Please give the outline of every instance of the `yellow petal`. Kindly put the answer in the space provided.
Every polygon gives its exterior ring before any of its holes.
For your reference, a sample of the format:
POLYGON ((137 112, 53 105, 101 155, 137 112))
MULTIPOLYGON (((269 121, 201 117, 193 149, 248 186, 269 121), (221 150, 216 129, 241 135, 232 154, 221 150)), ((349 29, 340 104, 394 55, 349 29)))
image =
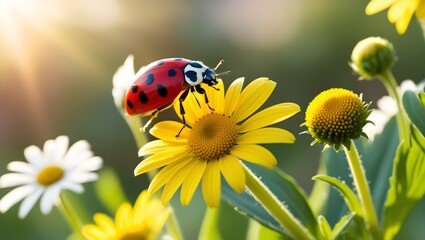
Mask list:
POLYGON ((300 107, 294 103, 281 103, 276 105, 275 105, 265 109, 257 113, 242 123, 238 130, 240 132, 246 132, 280 122, 292 116, 300 111, 300 107))
POLYGON ((239 160, 233 156, 229 155, 224 155, 219 161, 219 166, 220 170, 228 184, 232 187, 232 189, 239 193, 243 191, 244 192, 246 179, 245 178, 245 173, 242 165, 239 160))
POLYGON ((166 149, 171 148, 177 146, 182 146, 186 144, 181 143, 167 142, 160 140, 154 140, 149 142, 148 142, 141 147, 138 152, 138 156, 140 157, 149 155, 164 151, 166 149))
POLYGON ((193 159, 193 162, 194 168, 191 174, 185 177, 184 182, 183 182, 180 196, 180 200, 182 204, 183 205, 187 205, 189 204, 198 185, 204 173, 207 163, 206 161, 197 159, 193 159))
POLYGON ((133 225, 140 225, 144 222, 143 221, 147 215, 146 213, 146 209, 150 206, 149 198, 148 194, 146 190, 144 190, 139 196, 136 201, 133 208, 133 225))
POLYGON ((188 128, 186 126, 177 138, 176 136, 182 128, 183 126, 181 123, 173 121, 161 121, 153 126, 150 130, 149 133, 159 139, 170 142, 176 142, 183 143, 187 142, 187 140, 191 130, 188 128))
POLYGON ((189 151, 186 146, 182 146, 184 147, 179 147, 168 149, 167 150, 153 155, 140 162, 136 167, 134 171, 134 175, 136 176, 153 170, 180 160, 186 157, 189 153, 189 151))
POLYGON ((242 160, 243 160, 264 166, 269 168, 273 168, 277 163, 277 161, 273 154, 270 151, 263 147, 258 145, 252 144, 245 144, 241 145, 236 145, 232 147, 231 151, 231 155, 235 156, 242 160))
POLYGON ((90 240, 108 240, 112 237, 109 235, 97 226, 92 224, 87 224, 89 225, 85 225, 82 230, 85 237, 90 240))
POLYGON ((416 14, 417 18, 421 20, 425 19, 425 1, 420 1, 418 7, 417 5, 416 14))
POLYGON ((209 161, 204 173, 202 180, 202 191, 204 198, 205 201, 208 207, 213 208, 217 208, 219 204, 221 193, 221 179, 219 165, 218 161, 214 160, 210 161, 209 161))
POLYGON ((399 0, 373 0, 368 3, 368 4, 365 11, 367 15, 372 15, 385 9, 392 5, 395 2, 399 0))
POLYGON ((242 77, 241 77, 232 82, 227 91, 225 96, 225 100, 224 112, 227 116, 231 116, 233 113, 239 101, 239 98, 242 87, 244 82, 244 78, 242 77))
MULTIPOLYGON (((193 126, 194 122, 201 117, 202 117, 202 112, 203 114, 201 107, 198 103, 199 99, 195 97, 195 95, 191 93, 190 92, 184 101, 183 100, 183 105, 185 113, 185 118, 187 123, 191 126, 193 126)), ((181 119, 180 109, 180 105, 178 99, 174 104, 174 109, 176 113, 179 117, 181 119)))
POLYGON ((126 202, 122 204, 121 204, 117 211, 115 218, 115 222, 116 228, 118 231, 124 229, 130 225, 131 221, 131 214, 132 208, 130 204, 126 202))
POLYGON ((406 31, 408 27, 410 21, 413 15, 415 10, 416 10, 417 4, 415 1, 403 1, 396 3, 389 9, 388 13, 388 17, 389 21, 396 24, 396 29, 399 34, 404 34, 406 31))
POLYGON ((162 195, 161 200, 164 205, 167 205, 177 190, 182 184, 184 180, 186 177, 190 177, 195 169, 196 165, 197 164, 193 164, 193 159, 190 160, 192 161, 182 168, 171 177, 173 178, 169 180, 165 186, 162 195))
POLYGON ((295 139, 294 135, 288 131, 280 128, 263 128, 259 129, 253 130, 242 135, 238 137, 237 142, 237 143, 241 145, 244 144, 256 144, 279 143, 292 143, 296 140, 295 139))
POLYGON ((187 158, 166 166, 158 172, 152 180, 150 184, 149 183, 148 192, 150 196, 151 196, 164 185, 172 178, 174 174, 187 165, 192 160, 192 156, 187 156, 187 158))
POLYGON ((104 214, 100 213, 96 213, 94 216, 94 221, 102 230, 104 232, 108 235, 113 236, 115 233, 115 227, 113 222, 111 218, 108 216, 104 214))
POLYGON ((170 210, 168 208, 164 208, 160 213, 155 215, 154 224, 151 226, 150 231, 150 238, 147 239, 157 239, 157 236, 162 229, 164 225, 170 214, 170 210), (151 235, 152 234, 154 235, 151 235))
POLYGON ((206 91, 207 96, 209 101, 209 105, 216 111, 214 112, 223 113, 224 109, 224 87, 223 82, 220 78, 217 85, 213 86, 219 90, 217 90, 207 85, 203 84, 203 87, 206 91))
POLYGON ((238 104, 234 113, 234 118, 236 122, 239 122, 251 115, 254 112, 266 101, 273 91, 277 83, 266 78, 259 78, 250 83, 241 93, 238 104))

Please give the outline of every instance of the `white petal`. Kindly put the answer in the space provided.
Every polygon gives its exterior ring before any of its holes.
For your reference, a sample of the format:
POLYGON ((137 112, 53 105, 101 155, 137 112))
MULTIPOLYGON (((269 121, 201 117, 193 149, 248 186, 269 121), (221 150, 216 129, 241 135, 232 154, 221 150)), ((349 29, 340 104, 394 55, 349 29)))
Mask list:
POLYGON ((43 154, 41 150, 41 149, 34 145, 28 146, 30 147, 25 148, 24 153, 25 157, 29 163, 37 168, 39 168, 45 164, 43 161, 43 154))
POLYGON ((24 198, 33 193, 36 189, 35 185, 25 185, 14 189, 4 196, 0 201, 0 211, 4 213, 5 212, 11 207, 24 198))
POLYGON ((93 153, 90 151, 83 151, 85 152, 81 152, 77 155, 76 155, 72 158, 66 159, 64 163, 63 164, 66 169, 72 170, 76 168, 79 168, 81 164, 85 162, 86 160, 91 158, 92 156, 93 158, 93 153))
POLYGON ((0 188, 12 187, 15 186, 27 184, 33 182, 34 182, 34 178, 32 176, 24 174, 18 173, 8 173, 0 177, 0 188))
POLYGON ((55 139, 55 146, 52 153, 52 161, 56 163, 58 163, 62 161, 68 148, 69 140, 70 139, 66 136, 60 136, 55 139))
POLYGON ((70 180, 75 183, 82 183, 94 181, 98 179, 98 174, 94 173, 73 173, 71 177, 70 175, 70 180))
POLYGON ((67 189, 76 193, 80 194, 84 191, 84 187, 81 184, 75 183, 68 181, 69 182, 64 182, 62 185, 62 189, 67 189))
POLYGON ((45 215, 49 213, 50 213, 51 210, 53 205, 59 198, 60 191, 63 189, 58 185, 55 185, 47 188, 46 188, 45 192, 41 198, 40 207, 41 212, 45 215))
POLYGON ((44 188, 38 187, 35 192, 27 197, 22 203, 19 209, 18 217, 22 219, 26 217, 37 201, 40 197, 43 192, 44 192, 44 188))
POLYGON ((102 166, 103 162, 102 158, 98 157, 93 157, 89 159, 80 164, 77 169, 79 170, 77 171, 82 171, 89 172, 99 170, 102 166))
POLYGON ((88 142, 84 140, 80 140, 72 145, 69 149, 65 157, 64 158, 64 164, 68 164, 73 162, 77 156, 78 156, 87 152, 92 152, 88 149, 90 149, 90 146, 88 142))
POLYGON ((47 164, 51 164, 52 162, 55 149, 55 140, 51 139, 45 142, 43 148, 44 163, 47 164))
POLYGON ((11 171, 28 174, 32 175, 36 173, 36 171, 34 167, 30 164, 26 162, 18 161, 12 161, 14 162, 10 162, 7 166, 7 169, 11 171))

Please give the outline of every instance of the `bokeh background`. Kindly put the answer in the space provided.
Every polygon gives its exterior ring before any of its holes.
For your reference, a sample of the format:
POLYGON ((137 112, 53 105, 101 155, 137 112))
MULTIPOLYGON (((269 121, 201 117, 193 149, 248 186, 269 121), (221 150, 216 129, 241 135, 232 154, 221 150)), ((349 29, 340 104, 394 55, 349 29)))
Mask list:
MULTIPOLYGON (((130 201, 134 201, 140 191, 148 186, 146 176, 133 177, 133 170, 139 161, 136 145, 124 120, 115 108, 111 94, 113 74, 130 53, 134 55, 136 69, 155 60, 168 57, 183 57, 202 61, 213 68, 220 59, 226 60, 221 70, 231 70, 231 74, 223 77, 226 85, 242 75, 249 81, 265 75, 279 84, 267 105, 289 101, 298 103, 303 111, 280 125, 297 135, 296 144, 271 146, 279 161, 279 167, 294 177, 306 192, 310 192, 313 182, 310 178, 316 173, 321 146, 310 147, 311 136, 297 134, 305 130, 298 125, 304 122, 304 112, 308 104, 317 93, 332 87, 343 87, 363 94, 364 100, 374 102, 386 93, 379 81, 359 81, 348 65, 352 49, 359 40, 371 36, 387 37, 394 45, 399 59, 393 71, 398 80, 409 79, 419 83, 425 76, 425 43, 419 24, 413 19, 406 34, 401 36, 396 33, 395 27, 387 21, 385 12, 372 16, 365 16, 366 0, 261 0, 176 1, 96 0, 74 1, 58 0, 0 0, 0 174, 6 173, 6 166, 9 161, 25 160, 22 149, 33 144, 41 147, 46 140, 65 134, 70 136, 72 143, 84 138, 89 141, 95 154, 103 158, 105 165, 116 170, 130 201)), ((17 205, 0 217, 0 239, 65 239, 71 231, 56 208, 49 216, 42 216, 37 204, 26 219, 17 220, 17 205)), ((201 196, 198 192, 191 204, 186 208, 177 204, 176 210, 186 238, 196 240, 205 207, 201 196)), ((223 203, 222 213, 226 216, 219 222, 225 239, 244 239, 247 220, 223 203)), ((415 216, 425 215, 424 200, 414 210, 399 239, 422 239, 425 235, 422 222, 417 222, 415 216)), ((90 207, 86 210, 90 216, 97 211, 105 211, 94 195, 93 183, 85 184, 86 192, 78 197, 90 207)), ((171 110, 160 115, 160 119, 173 118, 175 113, 171 110)), ((1 198, 11 189, 0 189, 1 198)))

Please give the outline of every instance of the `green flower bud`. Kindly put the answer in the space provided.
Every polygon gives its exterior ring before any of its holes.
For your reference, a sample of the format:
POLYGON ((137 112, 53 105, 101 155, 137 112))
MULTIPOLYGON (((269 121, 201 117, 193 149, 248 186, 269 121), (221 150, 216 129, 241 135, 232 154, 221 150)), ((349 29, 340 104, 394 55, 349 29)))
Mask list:
POLYGON ((396 55, 392 44, 388 40, 378 37, 369 37, 357 43, 353 50, 351 57, 351 61, 350 65, 352 69, 356 72, 363 78, 360 79, 371 79, 379 75, 383 74, 387 71, 390 70, 396 60, 396 55))

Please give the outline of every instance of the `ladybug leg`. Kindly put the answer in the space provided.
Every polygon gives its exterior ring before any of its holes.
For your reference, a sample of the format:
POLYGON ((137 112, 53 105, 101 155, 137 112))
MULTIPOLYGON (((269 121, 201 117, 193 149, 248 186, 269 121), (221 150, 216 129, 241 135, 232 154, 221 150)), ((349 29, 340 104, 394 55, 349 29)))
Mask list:
POLYGON ((151 123, 159 114, 161 112, 169 108, 173 105, 173 101, 172 103, 165 105, 157 109, 152 113, 150 118, 145 124, 142 128, 142 131, 145 132, 148 127, 151 123))
POLYGON ((198 92, 199 94, 203 94, 205 99, 205 103, 206 103, 210 110, 215 111, 209 104, 209 102, 205 89, 203 89, 200 85, 196 85, 195 88, 197 93, 198 92))
POLYGON ((186 126, 185 113, 185 111, 183 105, 183 101, 187 98, 188 94, 191 89, 189 88, 182 93, 179 98, 179 102, 180 114, 182 118, 182 127, 179 131, 176 136, 177 139, 181 133, 186 126))

